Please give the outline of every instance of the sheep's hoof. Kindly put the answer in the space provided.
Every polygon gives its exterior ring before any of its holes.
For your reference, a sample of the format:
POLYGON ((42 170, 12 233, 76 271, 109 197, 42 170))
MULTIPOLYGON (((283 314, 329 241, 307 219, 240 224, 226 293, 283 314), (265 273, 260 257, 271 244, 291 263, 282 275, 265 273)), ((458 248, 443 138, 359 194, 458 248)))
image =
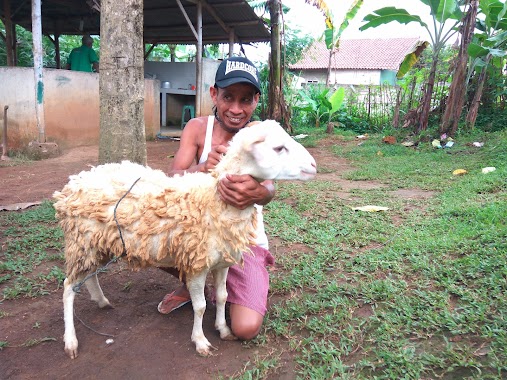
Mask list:
POLYGON ((99 308, 104 309, 114 309, 114 306, 112 305, 108 302, 104 304, 99 303, 99 305, 98 303, 99 308))
POLYGON ((199 355, 205 357, 212 356, 212 354, 211 350, 217 350, 219 349, 215 347, 206 339, 198 341, 194 341, 196 345, 196 350, 199 355))
POLYGON ((200 356, 207 357, 214 356, 215 354, 209 349, 218 350, 218 348, 211 345, 211 344, 207 347, 203 348, 197 348, 197 351, 200 356))
POLYGON ((72 359, 73 359, 77 358, 78 354, 77 345, 74 347, 69 347, 66 344, 65 348, 65 351, 68 356, 72 359))
POLYGON ((234 334, 230 333, 224 336, 221 336, 221 339, 225 341, 231 341, 238 340, 238 339, 234 334))
POLYGON ((229 341, 236 340, 238 339, 232 332, 230 328, 226 325, 220 327, 215 326, 215 327, 220 333, 220 337, 222 340, 229 341))

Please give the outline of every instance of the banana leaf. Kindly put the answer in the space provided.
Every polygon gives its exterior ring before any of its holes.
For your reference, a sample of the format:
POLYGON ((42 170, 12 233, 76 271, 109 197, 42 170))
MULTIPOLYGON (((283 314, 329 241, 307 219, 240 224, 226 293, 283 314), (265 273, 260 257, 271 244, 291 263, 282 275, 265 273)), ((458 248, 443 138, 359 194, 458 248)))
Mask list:
POLYGON ((400 65, 399 69, 396 75, 397 79, 401 79, 413 66, 418 60, 420 56, 426 47, 429 46, 429 42, 425 41, 420 44, 416 45, 413 50, 406 55, 403 61, 400 65))
POLYGON ((366 17, 362 20, 368 22, 359 28, 362 32, 363 31, 369 28, 375 27, 395 21, 403 24, 407 24, 411 22, 417 22, 422 26, 427 28, 427 24, 423 22, 419 16, 410 14, 404 9, 400 9, 393 7, 386 7, 374 11, 373 14, 366 15, 366 17))

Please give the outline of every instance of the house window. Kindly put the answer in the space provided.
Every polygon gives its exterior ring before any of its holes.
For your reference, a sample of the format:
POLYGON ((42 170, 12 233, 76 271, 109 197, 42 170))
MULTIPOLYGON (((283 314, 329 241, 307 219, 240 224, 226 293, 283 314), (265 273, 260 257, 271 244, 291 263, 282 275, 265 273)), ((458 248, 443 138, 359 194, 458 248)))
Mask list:
POLYGON ((308 86, 312 85, 316 85, 320 82, 317 80, 307 80, 306 83, 302 83, 302 86, 307 86, 308 84, 308 86))

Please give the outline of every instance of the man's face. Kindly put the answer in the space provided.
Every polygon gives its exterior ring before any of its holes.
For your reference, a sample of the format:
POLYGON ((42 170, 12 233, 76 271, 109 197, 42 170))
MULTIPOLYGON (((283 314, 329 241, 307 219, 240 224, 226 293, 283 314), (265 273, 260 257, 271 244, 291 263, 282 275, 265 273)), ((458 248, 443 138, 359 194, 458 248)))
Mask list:
POLYGON ((249 121, 258 103, 259 97, 260 96, 252 85, 244 83, 239 83, 223 88, 211 87, 211 96, 216 107, 220 119, 226 127, 239 130, 241 128, 249 121))

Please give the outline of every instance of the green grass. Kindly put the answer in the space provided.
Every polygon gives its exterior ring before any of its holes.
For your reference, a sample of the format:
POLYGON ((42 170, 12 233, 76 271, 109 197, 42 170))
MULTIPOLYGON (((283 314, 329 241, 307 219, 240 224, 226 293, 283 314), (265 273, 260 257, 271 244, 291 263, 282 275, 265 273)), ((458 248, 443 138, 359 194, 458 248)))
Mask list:
POLYGON ((485 136, 485 147, 478 149, 458 142, 452 150, 435 150, 425 145, 416 149, 382 144, 379 136, 373 136, 360 146, 349 144, 330 147, 336 155, 347 157, 358 170, 347 174, 348 180, 377 181, 386 185, 383 189, 353 191, 354 201, 345 201, 333 192, 333 183, 322 182, 278 184, 277 198, 266 207, 267 234, 280 238, 284 247, 302 243, 308 248, 295 250, 276 258, 281 269, 272 275, 271 292, 283 298, 270 309, 264 332, 273 339, 285 339, 296 353, 297 377, 304 379, 410 379, 431 378, 454 379, 499 379, 507 377, 507 259, 507 183, 506 178, 507 138, 504 132, 485 136), (432 198, 409 200, 394 196, 392 191, 401 188, 434 191, 432 198), (379 213, 352 212, 351 206, 374 204, 390 207, 390 211, 379 213), (451 172, 459 168, 467 169, 468 175, 456 177, 451 172), (498 167, 495 172, 484 175, 480 169, 486 166, 498 167))
POLYGON ((24 296, 34 297, 43 295, 58 287, 64 279, 62 250, 63 236, 61 229, 56 225, 55 212, 50 202, 44 202, 41 206, 32 208, 22 212, 0 213, 0 223, 3 227, 2 248, 0 252, 0 288, 3 299, 13 299, 24 296))

